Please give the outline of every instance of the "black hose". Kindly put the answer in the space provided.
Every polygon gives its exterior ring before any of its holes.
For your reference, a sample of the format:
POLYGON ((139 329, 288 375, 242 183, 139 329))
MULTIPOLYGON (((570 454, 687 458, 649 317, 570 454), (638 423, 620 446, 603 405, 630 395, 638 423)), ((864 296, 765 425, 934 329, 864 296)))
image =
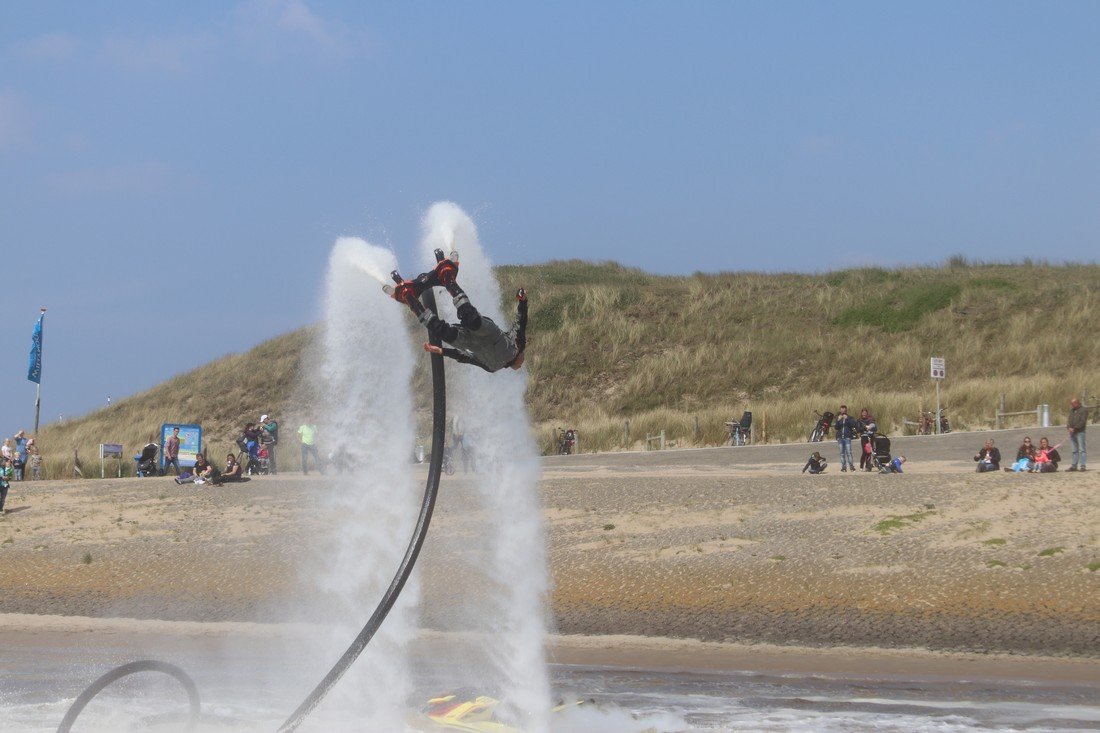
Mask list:
POLYGON ((82 692, 67 711, 58 729, 58 733, 69 733, 73 724, 86 705, 105 688, 119 679, 139 672, 152 671, 168 674, 179 681, 186 691, 189 699, 190 712, 187 730, 192 730, 199 719, 200 711, 200 700, 197 688, 192 679, 180 668, 171 664, 154 660, 143 660, 128 663, 113 669, 101 676, 82 692))
MULTIPOLYGON (((437 495, 444 449, 446 414, 446 394, 443 355, 432 354, 433 404, 432 448, 423 502, 414 532, 397 572, 381 601, 359 634, 321 682, 279 728, 278 733, 293 732, 317 706, 359 656, 382 624, 410 576, 421 549, 429 527, 437 495)), ((188 692, 191 709, 188 730, 192 729, 199 718, 200 704, 197 688, 183 670, 171 664, 151 660, 134 662, 118 667, 106 673, 86 689, 71 706, 58 729, 58 733, 68 733, 83 708, 103 689, 117 679, 141 671, 160 671, 171 675, 180 681, 188 692)), ((433 312, 436 308, 433 290, 427 289, 421 298, 433 312)), ((439 339, 430 333, 429 338, 431 344, 441 346, 439 339)))
MULTIPOLYGON (((411 573, 424 541, 432 515, 437 494, 444 447, 446 416, 446 401, 443 356, 433 353, 431 357, 433 381, 433 413, 432 448, 424 498, 416 527, 402 562, 385 595, 363 629, 326 676, 278 730, 278 733, 288 733, 296 729, 304 719, 320 702, 362 652, 387 616, 411 573)), ((427 307, 435 311, 434 293, 428 288, 422 297, 427 307)), ((430 343, 437 346, 442 345, 437 337, 429 335, 430 343)))

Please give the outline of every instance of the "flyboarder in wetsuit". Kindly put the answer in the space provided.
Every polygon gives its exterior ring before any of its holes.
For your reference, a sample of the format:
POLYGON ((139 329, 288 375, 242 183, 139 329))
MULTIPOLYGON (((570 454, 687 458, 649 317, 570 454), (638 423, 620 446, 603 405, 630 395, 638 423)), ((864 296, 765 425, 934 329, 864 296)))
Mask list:
POLYGON ((442 251, 436 249, 437 266, 434 270, 424 273, 411 280, 403 280, 396 270, 391 275, 397 286, 385 286, 386 292, 400 302, 405 303, 432 335, 455 348, 443 348, 424 343, 425 351, 438 353, 463 363, 474 364, 491 373, 506 367, 518 369, 523 365, 526 341, 527 303, 525 289, 516 290, 517 312, 515 321, 509 331, 504 331, 490 318, 479 313, 456 281, 458 269, 456 252, 452 252, 450 258, 445 258, 442 251), (451 324, 441 320, 420 302, 419 297, 425 288, 443 286, 452 296, 459 320, 459 324, 451 324))

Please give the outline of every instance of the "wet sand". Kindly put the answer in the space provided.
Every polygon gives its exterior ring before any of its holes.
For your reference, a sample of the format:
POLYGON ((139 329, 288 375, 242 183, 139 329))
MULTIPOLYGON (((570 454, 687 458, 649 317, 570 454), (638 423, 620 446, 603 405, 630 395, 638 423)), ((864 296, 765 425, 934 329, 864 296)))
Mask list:
MULTIPOLYGON (((1100 657, 1100 571, 1089 570, 1100 558, 1100 474, 976 475, 969 457, 983 436, 938 437, 903 447, 912 465, 904 476, 797 473, 809 448, 798 446, 565 457, 546 460, 541 490, 549 529, 554 626, 563 637, 553 647, 558 661, 653 666, 737 666, 740 652, 759 663, 779 648, 776 664, 789 665, 792 646, 831 667, 863 668, 870 654, 904 654, 906 669, 922 654, 973 670, 966 656, 994 661, 1001 672, 1022 654, 1031 670, 1041 656, 1074 679, 1094 677, 1100 657)), ((309 620, 294 616, 303 589, 295 569, 303 547, 332 520, 322 501, 331 478, 293 476, 258 477, 246 484, 220 488, 175 485, 170 479, 16 483, 7 502, 11 513, 0 520, 0 613, 199 622, 280 623, 309 620)), ((424 623, 433 629, 433 609, 447 606, 451 571, 445 551, 471 529, 464 498, 471 485, 460 475, 446 478, 422 564, 424 623)), ((16 616, 5 616, 2 628, 13 630, 16 616)))

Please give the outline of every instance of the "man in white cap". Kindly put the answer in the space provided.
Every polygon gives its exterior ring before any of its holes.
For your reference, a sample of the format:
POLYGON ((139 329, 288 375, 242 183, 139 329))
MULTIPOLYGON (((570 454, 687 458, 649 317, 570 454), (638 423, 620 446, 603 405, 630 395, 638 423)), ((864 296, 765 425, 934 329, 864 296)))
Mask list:
POLYGON ((278 431, 279 427, 277 422, 274 418, 270 418, 266 413, 260 416, 261 438, 261 444, 268 452, 268 459, 269 473, 273 475, 277 474, 276 457, 276 447, 278 440, 278 431))

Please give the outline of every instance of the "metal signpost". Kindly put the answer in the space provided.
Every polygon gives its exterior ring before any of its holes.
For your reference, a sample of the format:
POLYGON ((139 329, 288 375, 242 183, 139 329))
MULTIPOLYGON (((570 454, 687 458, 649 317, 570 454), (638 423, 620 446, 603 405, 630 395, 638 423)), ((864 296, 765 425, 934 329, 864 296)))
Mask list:
POLYGON ((935 430, 935 434, 939 435, 941 433, 940 424, 941 409, 940 402, 940 383, 945 377, 945 359, 941 357, 931 357, 930 364, 931 378, 934 380, 936 388, 936 412, 933 419, 935 430))
POLYGON ((121 478, 121 471, 123 448, 122 444, 100 444, 99 448, 101 465, 101 478, 105 478, 105 458, 110 457, 115 457, 118 462, 118 477, 121 478))

